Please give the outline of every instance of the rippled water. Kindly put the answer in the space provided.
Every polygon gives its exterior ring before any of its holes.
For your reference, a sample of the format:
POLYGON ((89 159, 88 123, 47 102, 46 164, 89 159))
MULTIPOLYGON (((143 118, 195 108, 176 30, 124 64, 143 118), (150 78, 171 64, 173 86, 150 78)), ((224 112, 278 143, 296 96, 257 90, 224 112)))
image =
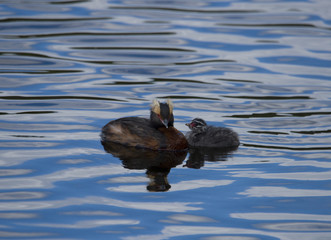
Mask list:
POLYGON ((8 239, 160 239, 246 240, 297 239, 305 240, 330 239, 331 231, 331 22, 330 0, 192 1, 125 0, 119 1, 91 0, 62 1, 54 0, 2 0, 0 4, 0 130, 0 237, 8 239), (101 127, 113 119, 126 116, 149 116, 149 103, 156 97, 162 99, 171 98, 175 105, 175 127, 184 132, 188 130, 184 124, 195 117, 202 117, 210 124, 229 127, 239 133, 242 143, 238 150, 231 153, 203 151, 176 156, 160 155, 138 152, 138 157, 120 156, 101 144, 99 135, 101 127))

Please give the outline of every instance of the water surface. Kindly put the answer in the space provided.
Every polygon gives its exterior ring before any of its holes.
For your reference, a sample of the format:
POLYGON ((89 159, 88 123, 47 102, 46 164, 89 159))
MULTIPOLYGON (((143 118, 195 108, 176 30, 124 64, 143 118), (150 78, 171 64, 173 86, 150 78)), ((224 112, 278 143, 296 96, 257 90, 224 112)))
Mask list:
POLYGON ((330 4, 329 0, 265 1, 152 1, 107 1, 103 0, 59 1, 8 1, 0 2, 0 233, 2 239, 188 239, 219 240, 329 239, 331 232, 331 67, 331 25, 330 4), (196 117, 204 118, 210 125, 230 127, 238 133, 242 142, 237 151, 230 152, 191 151, 182 155, 138 153, 133 160, 128 156, 119 156, 100 143, 100 130, 109 120, 129 116, 148 117, 150 104, 154 98, 164 99, 171 98, 174 103, 175 127, 184 133, 188 130, 185 123, 196 117))

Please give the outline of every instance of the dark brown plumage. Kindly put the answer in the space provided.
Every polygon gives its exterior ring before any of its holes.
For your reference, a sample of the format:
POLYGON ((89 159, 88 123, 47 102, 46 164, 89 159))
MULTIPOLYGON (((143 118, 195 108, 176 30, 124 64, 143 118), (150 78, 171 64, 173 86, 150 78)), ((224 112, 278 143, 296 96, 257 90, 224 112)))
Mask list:
POLYGON ((161 103, 156 100, 154 100, 151 108, 150 119, 148 119, 137 117, 126 117, 111 121, 102 128, 102 141, 105 141, 117 143, 132 147, 156 150, 173 150, 171 151, 185 150, 188 148, 188 144, 184 135, 173 126, 174 121, 173 110, 173 106, 170 100, 165 103, 161 103))

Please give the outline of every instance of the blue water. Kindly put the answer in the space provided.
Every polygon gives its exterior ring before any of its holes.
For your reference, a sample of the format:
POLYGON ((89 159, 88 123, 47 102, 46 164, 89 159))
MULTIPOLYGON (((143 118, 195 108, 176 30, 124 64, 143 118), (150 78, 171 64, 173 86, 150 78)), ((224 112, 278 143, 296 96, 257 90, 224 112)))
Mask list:
POLYGON ((263 1, 226 0, 222 1, 176 1, 138 0, 108 1, 104 0, 42 1, 4 0, 0 4, 0 239, 154 239, 251 240, 331 240, 331 13, 331 2, 327 0, 263 1), (149 117, 150 102, 155 98, 162 100, 169 98, 174 102, 175 127, 185 133, 189 129, 184 125, 195 117, 204 118, 210 125, 230 127, 240 135, 241 145, 233 152, 192 152, 178 156, 151 155, 138 151, 139 158, 133 159, 109 153, 100 142, 100 130, 109 120, 129 116, 149 117), (164 169, 155 168, 155 163, 168 167, 164 169))

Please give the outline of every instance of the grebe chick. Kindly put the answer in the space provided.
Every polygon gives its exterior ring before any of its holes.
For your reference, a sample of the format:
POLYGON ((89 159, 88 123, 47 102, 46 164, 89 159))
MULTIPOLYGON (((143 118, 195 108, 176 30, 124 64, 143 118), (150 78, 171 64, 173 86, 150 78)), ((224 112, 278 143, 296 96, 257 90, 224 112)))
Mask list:
POLYGON ((188 149, 188 144, 184 135, 174 127, 173 104, 169 99, 164 103, 154 100, 151 106, 150 115, 150 119, 148 119, 137 117, 126 117, 111 121, 103 127, 101 135, 102 141, 112 142, 132 147, 156 150, 169 150, 173 151, 184 150, 188 149))
POLYGON ((186 137, 190 146, 195 147, 210 147, 225 148, 238 147, 240 143, 237 133, 232 130, 228 128, 220 127, 208 126, 204 120, 200 118, 194 118, 191 122, 186 124, 190 129, 191 131, 186 134, 186 137))

